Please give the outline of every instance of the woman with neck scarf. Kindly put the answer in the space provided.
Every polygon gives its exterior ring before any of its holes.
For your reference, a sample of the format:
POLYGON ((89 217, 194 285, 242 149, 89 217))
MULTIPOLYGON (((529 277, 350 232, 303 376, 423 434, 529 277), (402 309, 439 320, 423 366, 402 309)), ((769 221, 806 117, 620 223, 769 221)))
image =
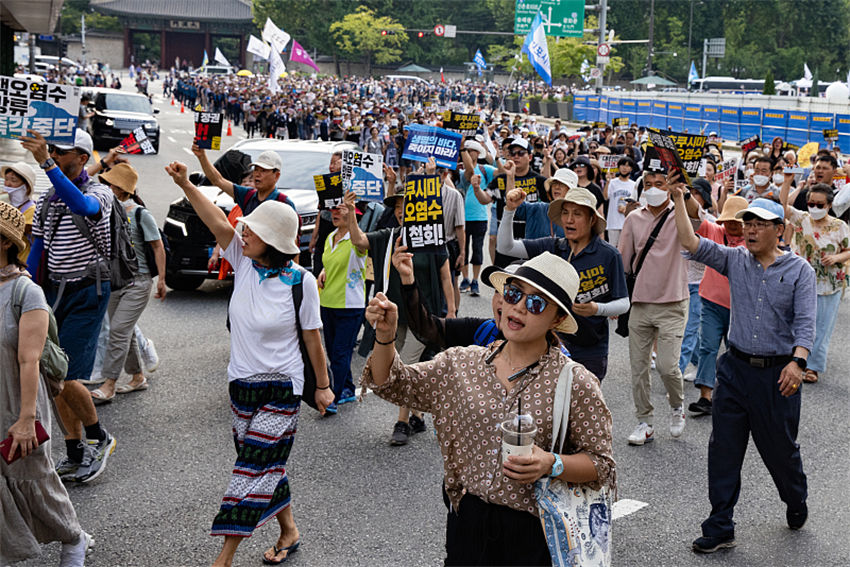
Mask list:
POLYGON ((222 255, 234 268, 234 291, 230 302, 231 352, 228 375, 237 458, 230 483, 212 527, 211 534, 225 536, 223 547, 213 566, 230 567, 239 543, 274 516, 280 525, 280 535, 272 547, 264 552, 263 561, 267 564, 281 564, 300 547, 300 538, 290 505, 290 488, 285 468, 294 438, 304 384, 304 363, 299 345, 299 328, 316 377, 316 403, 322 415, 334 399, 320 336, 321 322, 317 282, 313 275, 293 262, 299 251, 295 241, 299 219, 293 208, 281 202, 268 200, 262 203, 249 215, 238 219, 242 230, 238 231, 231 226, 222 210, 210 201, 189 181, 186 164, 174 162, 165 167, 223 250, 222 255), (296 314, 294 290, 299 285, 303 292, 300 308, 296 314))
POLYGON ((36 207, 32 197, 34 190, 36 175, 31 166, 24 162, 17 162, 10 165, 6 165, 0 168, 0 175, 2 175, 4 184, 3 191, 0 195, 0 200, 5 200, 20 211, 24 215, 25 223, 25 234, 24 241, 26 245, 23 249, 19 251, 21 261, 26 263, 30 248, 30 237, 32 230, 33 219, 36 207))

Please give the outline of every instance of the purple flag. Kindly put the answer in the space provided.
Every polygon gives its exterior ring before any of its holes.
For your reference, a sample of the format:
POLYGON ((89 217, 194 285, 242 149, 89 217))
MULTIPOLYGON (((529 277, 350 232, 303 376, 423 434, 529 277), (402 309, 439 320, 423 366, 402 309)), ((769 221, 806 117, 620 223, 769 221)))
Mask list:
POLYGON ((290 61, 302 63, 313 68, 318 72, 320 72, 320 70, 300 44, 293 39, 292 41, 290 61))

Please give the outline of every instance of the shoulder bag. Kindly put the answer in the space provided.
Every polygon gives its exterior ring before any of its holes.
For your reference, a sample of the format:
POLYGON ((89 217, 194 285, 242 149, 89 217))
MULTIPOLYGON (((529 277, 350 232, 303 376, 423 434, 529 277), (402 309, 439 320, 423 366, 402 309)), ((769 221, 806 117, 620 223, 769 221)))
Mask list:
MULTIPOLYGON (((316 373, 309 355, 303 336, 303 332, 300 321, 300 308, 303 301, 303 274, 306 270, 293 262, 292 267, 302 272, 302 279, 292 286, 292 292, 299 346, 304 368, 304 380, 301 398, 301 401, 305 403, 310 407, 318 411, 318 406, 315 399, 316 389, 316 373)), ((333 386, 333 376, 330 365, 326 359, 327 372, 329 380, 329 384, 333 386)))

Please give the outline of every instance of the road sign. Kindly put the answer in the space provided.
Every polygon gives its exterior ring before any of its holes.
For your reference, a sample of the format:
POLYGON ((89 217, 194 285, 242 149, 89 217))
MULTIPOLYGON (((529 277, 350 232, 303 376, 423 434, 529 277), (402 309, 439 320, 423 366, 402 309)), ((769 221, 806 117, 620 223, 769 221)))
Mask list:
POLYGON ((608 56, 601 56, 597 55, 596 61, 597 65, 606 64, 610 63, 610 57, 608 56))
POLYGON ((592 69, 591 67, 590 74, 591 78, 595 79, 601 77, 602 75, 602 70, 597 67, 593 67, 592 69))
POLYGON ((448 38, 456 38, 457 29, 457 25, 446 25, 445 28, 445 37, 448 38))
POLYGON ((584 19, 585 5, 584 0, 517 0, 515 7, 515 20, 514 33, 522 35, 527 34, 538 11, 542 12, 543 24, 546 35, 556 37, 583 37, 584 31, 584 19))
POLYGON ((703 42, 707 57, 718 58, 724 58, 725 52, 726 39, 725 38, 708 38, 703 42))
POLYGON ((445 27, 441 24, 436 24, 434 28, 434 34, 437 36, 443 36, 445 33, 445 27))
POLYGON ((610 54, 610 47, 607 43, 602 43, 598 45, 597 52, 598 56, 601 57, 607 58, 610 54))

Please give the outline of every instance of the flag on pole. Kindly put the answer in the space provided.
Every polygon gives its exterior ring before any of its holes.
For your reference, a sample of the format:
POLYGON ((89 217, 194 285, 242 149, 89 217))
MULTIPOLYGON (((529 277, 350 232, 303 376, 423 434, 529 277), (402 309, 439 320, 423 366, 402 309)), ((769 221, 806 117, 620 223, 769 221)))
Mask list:
POLYGON ((804 63, 804 78, 807 80, 811 81, 813 78, 812 74, 806 63, 804 63))
POLYGON ((201 69, 205 69, 207 65, 209 62, 208 55, 206 49, 204 49, 204 53, 202 61, 201 69))
POLYGON ((846 84, 848 88, 849 91, 850 89, 850 70, 848 70, 847 78, 846 80, 846 84))
POLYGON ((540 12, 538 11, 522 46, 522 52, 527 54, 532 65, 537 72, 547 84, 552 85, 551 70, 546 37, 542 19, 540 12))
POLYGON ((229 62, 217 46, 215 50, 214 60, 219 63, 225 66, 230 66, 229 62))
POLYGON ((475 64, 478 69, 478 73, 479 77, 482 76, 482 71, 486 69, 486 62, 482 54, 478 48, 475 55, 473 60, 475 64))
POLYGON ((440 71, 441 82, 444 83, 446 82, 443 71, 443 66, 442 68, 441 66, 440 71))
POLYGON ((320 70, 314 61, 310 57, 300 44, 295 40, 293 38, 292 43, 290 61, 299 62, 314 68, 316 72, 320 72, 320 70))
POLYGON ((582 62, 580 69, 580 74, 582 78, 585 82, 589 82, 591 78, 591 68, 589 63, 586 58, 582 62))
POLYGON ((275 94, 281 90, 278 81, 280 76, 286 69, 279 52, 275 49, 272 49, 269 60, 269 73, 268 88, 272 94, 275 94))
POLYGON ((280 29, 272 22, 270 18, 267 18, 262 34, 262 38, 266 41, 279 53, 283 51, 290 40, 291 36, 287 33, 280 29))
POLYGON ((691 63, 689 72, 688 77, 688 83, 689 85, 700 78, 699 77, 697 70, 693 61, 691 63))
POLYGON ((264 60, 269 58, 271 48, 268 44, 252 35, 250 35, 246 50, 264 60))

